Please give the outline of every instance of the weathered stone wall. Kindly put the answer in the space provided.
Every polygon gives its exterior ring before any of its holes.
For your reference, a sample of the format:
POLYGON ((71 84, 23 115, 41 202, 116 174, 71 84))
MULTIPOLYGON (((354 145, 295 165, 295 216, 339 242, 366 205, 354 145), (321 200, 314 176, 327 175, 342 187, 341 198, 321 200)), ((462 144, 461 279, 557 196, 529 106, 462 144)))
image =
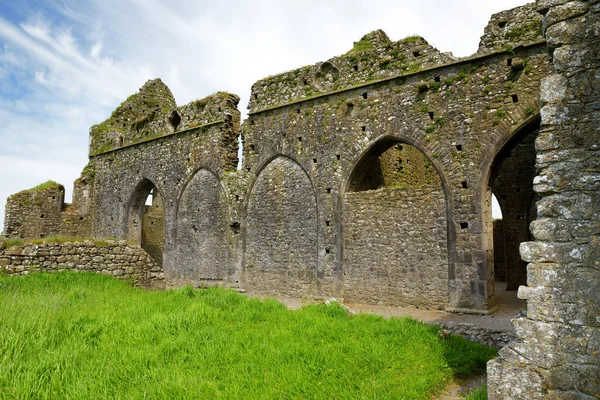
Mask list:
MULTIPOLYGON (((548 55, 543 41, 493 53, 483 52, 472 58, 450 61, 446 56, 426 57, 411 68, 390 69, 384 60, 386 52, 415 45, 414 38, 390 44, 377 33, 364 38, 373 48, 362 51, 358 49, 320 64, 268 78, 254 84, 250 104, 250 117, 242 126, 244 145, 243 169, 252 179, 269 159, 281 154, 294 158, 308 174, 315 188, 319 213, 319 232, 323 232, 319 253, 330 250, 320 261, 324 278, 320 283, 325 295, 342 297, 343 248, 345 231, 342 202, 345 192, 352 189, 351 178, 371 149, 389 142, 403 142, 414 146, 425 156, 440 179, 447 198, 449 309, 458 311, 487 312, 494 309, 493 257, 491 235, 491 205, 486 202, 489 172, 496 155, 515 134, 537 118, 539 81, 548 74, 548 55), (323 86, 321 68, 325 63, 329 85, 323 86), (311 88, 309 97, 303 89, 304 85, 311 88), (371 73, 375 82, 362 75, 371 73), (330 64, 338 69, 331 73, 330 64), (378 51, 379 43, 387 43, 378 51)), ((435 49, 427 48, 428 55, 440 54, 435 49)))
POLYGON ((267 165, 260 173, 250 192, 248 200, 245 233, 246 240, 245 245, 244 285, 250 292, 302 297, 320 294, 317 287, 318 267, 318 239, 317 204, 313 186, 305 171, 293 160, 279 156, 267 165))
POLYGON ((398 189, 384 189, 346 193, 344 201, 344 252, 343 267, 344 297, 347 301, 371 304, 408 305, 442 309, 448 305, 448 252, 445 196, 440 186, 423 186, 398 189))
MULTIPOLYGON (((238 99, 235 95, 221 93, 179 108, 181 120, 174 132, 167 132, 140 142, 127 145, 91 157, 95 173, 95 192, 93 198, 93 236, 98 237, 113 237, 138 239, 138 235, 130 231, 140 229, 135 223, 139 208, 151 190, 156 190, 157 195, 162 199, 164 215, 164 250, 162 257, 164 270, 169 282, 185 284, 214 279, 214 275, 197 276, 192 280, 181 281, 182 269, 190 266, 179 264, 176 241, 178 233, 183 238, 187 233, 177 229, 177 208, 187 183, 199 169, 211 170, 219 180, 236 168, 239 113, 236 107, 238 99)), ((222 251, 215 247, 213 259, 220 258, 222 251)), ((222 240, 228 243, 232 232, 227 231, 227 238, 222 240)), ((143 87, 138 95, 142 95, 147 90, 143 87)), ((227 263, 226 257, 221 263, 227 263)), ((206 265, 208 261, 200 261, 206 265)))
POLYGON ((478 53, 486 53, 501 50, 512 49, 520 45, 535 42, 542 40, 541 27, 542 29, 542 17, 537 11, 534 3, 529 3, 524 6, 500 12, 493 15, 485 29, 479 45, 478 53))
POLYGON ((194 174, 192 178, 185 188, 179 203, 177 218, 176 256, 177 261, 174 267, 176 271, 172 285, 190 284, 203 285, 209 285, 221 282, 227 278, 229 273, 228 240, 228 202, 221 184, 215 175, 207 170, 200 170, 194 174))
POLYGON ((505 246, 504 227, 502 219, 498 219, 493 221, 493 232, 494 270, 495 280, 501 282, 506 282, 506 269, 505 246))
POLYGON ((544 16, 543 26, 553 60, 553 73, 541 82, 541 130, 536 142, 538 174, 534 181, 534 189, 541 197, 537 204, 538 219, 531 224, 534 241, 521 244, 521 255, 528 263, 527 286, 520 286, 519 297, 527 300, 527 316, 513 320, 518 339, 502 350, 499 358, 488 364, 488 391, 491 399, 591 399, 600 397, 600 158, 598 153, 600 146, 600 7, 599 1, 537 0, 537 8, 544 16))
MULTIPOLYGON (((140 203, 151 187, 159 193, 164 205, 164 249, 162 258, 166 279, 174 284, 218 282, 243 286, 246 290, 299 295, 344 297, 346 194, 357 189, 351 184, 374 154, 382 172, 381 186, 408 187, 418 180, 420 184, 438 184, 444 195, 445 229, 433 243, 445 242, 447 283, 444 287, 448 310, 482 313, 492 312, 495 306, 490 205, 488 201, 489 174, 498 152, 517 134, 539 118, 539 81, 550 72, 547 48, 534 21, 540 20, 531 4, 493 16, 478 53, 462 60, 440 52, 420 37, 409 37, 394 43, 380 30, 366 35, 347 53, 317 64, 267 78, 253 85, 248 119, 239 127, 238 97, 222 92, 177 108, 169 89, 158 80, 151 81, 117 108, 110 118, 90 130, 89 196, 81 188, 76 195, 85 199, 75 209, 89 209, 93 237, 141 238, 136 231, 142 223, 140 203), (210 171, 215 178, 185 194, 197 171, 210 171), (237 138, 241 131, 244 148, 243 170, 237 172, 237 138), (389 148, 399 143, 414 146, 414 154, 389 148), (203 236, 193 233, 195 222, 204 227, 203 236), (217 197, 217 181, 223 190, 217 197)), ((404 240, 407 251, 418 251, 422 243, 404 240)), ((415 215, 407 215, 407 224, 419 225, 415 215)), ((435 307, 442 306, 436 293, 435 307)))
POLYGON ((91 224, 88 214, 79 212, 68 204, 64 204, 64 186, 49 182, 44 189, 34 189, 22 191, 9 197, 6 204, 4 234, 8 238, 14 238, 33 239, 59 235, 74 237, 91 237, 91 224))
POLYGON ((131 281, 137 286, 148 288, 163 288, 165 284, 165 276, 161 269, 143 249, 129 246, 125 241, 106 241, 100 245, 96 242, 88 240, 83 242, 65 243, 43 243, 39 244, 29 243, 10 247, 4 250, 0 250, 0 274, 17 275, 28 274, 34 272, 53 272, 65 270, 84 271, 108 274, 120 279, 131 281))

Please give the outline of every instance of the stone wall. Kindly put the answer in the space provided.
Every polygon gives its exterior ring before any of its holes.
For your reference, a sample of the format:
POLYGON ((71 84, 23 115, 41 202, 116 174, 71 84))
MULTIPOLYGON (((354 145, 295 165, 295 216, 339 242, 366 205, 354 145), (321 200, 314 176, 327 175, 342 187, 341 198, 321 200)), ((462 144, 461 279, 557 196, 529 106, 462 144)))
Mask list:
POLYGON ((493 221, 493 225, 494 261, 494 270, 495 280, 501 282, 506 282, 506 270, 505 247, 504 227, 502 219, 498 219, 493 221))
POLYGON ((88 214, 80 212, 70 205, 64 203, 64 186, 50 181, 36 188, 25 190, 10 196, 7 201, 5 215, 4 236, 13 238, 36 239, 52 236, 91 237, 91 221, 88 214))
POLYGON ((518 339, 502 350, 499 358, 488 364, 488 389, 490 399, 591 399, 600 397, 600 159, 599 155, 600 143, 600 7, 599 1, 537 0, 537 8, 544 16, 543 26, 553 62, 553 73, 541 82, 541 130, 536 142, 538 173, 534 181, 534 189, 541 197, 537 204, 537 220, 530 225, 535 241, 521 244, 521 256, 528 262, 527 285, 519 288, 519 297, 527 300, 527 315, 513 321, 518 339))
MULTIPOLYGON (((313 89, 309 97, 297 85, 304 85, 303 79, 297 78, 295 71, 270 77, 253 85, 249 119, 242 124, 244 144, 243 172, 253 181, 260 170, 273 157, 284 154, 297 161, 308 174, 315 188, 319 213, 319 254, 329 249, 320 262, 324 278, 320 283, 325 295, 343 298, 344 211, 342 205, 345 192, 353 189, 351 179, 373 148, 399 142, 409 144, 417 148, 440 178, 448 201, 446 207, 448 250, 449 310, 487 313, 495 308, 491 230, 491 205, 486 202, 489 172, 497 154, 512 137, 537 118, 539 82, 548 72, 548 58, 544 42, 491 53, 482 53, 472 58, 448 61, 442 57, 425 57, 426 63, 412 69, 388 70, 379 50, 368 50, 332 58, 326 62, 338 67, 339 73, 329 74, 332 83, 328 89, 319 84, 321 64, 304 68, 299 76, 308 76, 306 85, 313 89), (380 80, 370 81, 361 75, 370 70, 380 80), (356 72, 351 63, 357 53, 361 56, 356 72)), ((367 37, 374 49, 385 39, 375 34, 367 37)), ((409 46, 406 42, 382 45, 391 52, 397 46, 409 46)), ((429 49, 430 54, 440 54, 434 49, 429 49)))
POLYGON ((55 272, 65 270, 84 271, 100 273, 113 276, 120 279, 131 281, 134 285, 147 288, 165 288, 165 276, 161 269, 143 249, 129 246, 125 241, 105 241, 101 242, 88 240, 83 242, 65 243, 27 243, 0 250, 0 274, 15 275, 28 274, 34 272, 55 272))
POLYGON ((288 158, 278 157, 267 165, 261 172, 251 190, 248 200, 245 230, 245 248, 244 285, 251 292, 301 297, 320 294, 317 287, 318 259, 318 241, 317 204, 313 186, 308 176, 297 163, 288 158))
POLYGON ((344 254, 343 265, 344 299, 351 302, 404 306, 409 305, 443 309, 448 305, 448 251, 445 196, 440 186, 423 186, 400 189, 384 189, 346 193, 344 204, 344 254))
POLYGON ((213 285, 227 279, 229 263, 228 250, 228 223, 229 219, 228 204, 223 188, 217 177, 208 170, 201 170, 195 173, 187 185, 180 200, 177 217, 176 255, 177 259, 175 266, 176 272, 170 284, 179 285, 183 283, 201 285, 213 285))
MULTIPOLYGON (((491 205, 488 199, 491 169, 499 152, 516 136, 539 120, 539 82, 549 74, 548 51, 538 28, 540 18, 531 4, 492 16, 476 55, 459 60, 430 46, 422 37, 412 36, 393 43, 382 31, 371 32, 355 43, 347 53, 319 63, 260 80, 252 86, 248 119, 239 126, 238 96, 220 92, 180 107, 176 105, 169 89, 159 80, 150 81, 122 103, 107 120, 91 128, 90 162, 84 171, 86 186, 77 189, 74 210, 88 210, 92 237, 128 238, 141 244, 142 204, 150 191, 155 189, 164 204, 162 263, 169 284, 232 284, 249 291, 305 296, 344 298, 346 289, 356 291, 345 284, 347 241, 349 219, 343 202, 356 190, 437 184, 446 202, 435 211, 435 238, 430 237, 432 247, 444 243, 442 254, 424 269, 437 271, 426 284, 427 273, 419 277, 423 284, 435 287, 435 300, 425 300, 421 286, 408 290, 404 298, 434 306, 454 311, 489 313, 495 308, 491 205), (379 164, 381 179, 366 187, 352 185, 356 177, 374 174, 379 164), (242 169, 236 172, 238 136, 244 144, 242 169), (411 151, 398 147, 411 145, 411 151)), ((369 234, 392 227, 376 226, 361 231, 366 248, 379 246, 379 238, 369 234)), ((401 238, 407 254, 421 250, 424 235, 417 234, 414 243, 408 238, 401 238)), ((431 217, 399 212, 407 225, 417 225, 431 217)), ((386 253, 392 266, 404 265, 403 254, 394 251, 386 253)), ((392 301, 371 296, 369 301, 392 301)))

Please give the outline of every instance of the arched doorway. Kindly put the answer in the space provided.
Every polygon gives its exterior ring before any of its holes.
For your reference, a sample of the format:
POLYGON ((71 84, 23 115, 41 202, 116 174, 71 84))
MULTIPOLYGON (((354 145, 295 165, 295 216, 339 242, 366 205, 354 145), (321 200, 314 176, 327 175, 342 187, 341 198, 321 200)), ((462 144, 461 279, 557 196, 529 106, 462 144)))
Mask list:
POLYGON ((155 185, 146 178, 137 187, 131 199, 128 215, 127 228, 127 235, 128 241, 138 244, 146 251, 159 266, 162 266, 164 245, 164 208, 162 198, 155 185))
POLYGON ((350 177, 344 197, 344 222, 343 284, 345 301, 375 304, 410 305, 441 309, 448 306, 448 243, 446 198, 440 177, 431 160, 417 148, 394 137, 386 137, 375 143, 358 161, 350 177))
POLYGON ((531 221, 536 220, 536 211, 535 207, 536 195, 533 189, 533 180, 536 174, 535 165, 536 154, 535 149, 535 142, 539 129, 539 120, 524 127, 509 140, 496 155, 493 162, 489 178, 489 185, 490 191, 496 198, 502 213, 502 219, 494 221, 493 235, 494 251, 494 271, 497 284, 506 282, 506 290, 517 290, 520 285, 525 285, 527 278, 527 263, 521 259, 519 249, 520 243, 532 240, 529 228, 531 221))

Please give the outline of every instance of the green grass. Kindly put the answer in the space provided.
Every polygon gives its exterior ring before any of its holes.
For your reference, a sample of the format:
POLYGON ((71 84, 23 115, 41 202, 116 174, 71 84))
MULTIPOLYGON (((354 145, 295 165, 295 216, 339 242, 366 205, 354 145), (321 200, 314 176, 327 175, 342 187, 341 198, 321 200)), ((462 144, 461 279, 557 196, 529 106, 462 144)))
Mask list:
POLYGON ((401 40, 401 41, 405 43, 414 43, 424 39, 419 35, 410 35, 401 40))
POLYGON ((466 400, 487 400, 488 398, 487 387, 484 385, 472 391, 466 396, 466 400))
POLYGON ((386 319, 370 315, 351 316, 339 305, 312 305, 292 312, 274 300, 261 301, 222 289, 193 290, 189 288, 163 292, 144 291, 107 276, 82 273, 64 272, 0 278, 0 398, 73 399, 111 398, 130 399, 226 398, 231 399, 348 399, 354 398, 426 399, 439 390, 453 377, 463 377, 484 370, 486 361, 496 354, 495 350, 456 337, 440 338, 439 329, 408 319, 386 319))
POLYGON ((50 188, 57 188, 63 186, 58 183, 54 181, 50 180, 31 188, 26 191, 39 191, 44 190, 50 188))

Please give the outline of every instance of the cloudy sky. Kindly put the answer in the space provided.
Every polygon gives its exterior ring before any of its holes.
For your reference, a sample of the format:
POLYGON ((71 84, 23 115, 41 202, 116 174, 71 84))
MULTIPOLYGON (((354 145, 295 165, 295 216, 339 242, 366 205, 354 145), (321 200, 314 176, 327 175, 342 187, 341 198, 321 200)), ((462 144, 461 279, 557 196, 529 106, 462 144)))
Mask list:
MULTIPOLYGON (((468 56, 476 51, 481 34, 492 13, 526 4, 524 0, 267 0, 250 1, 162 0, 0 0, 0 167, 0 210, 4 211, 5 200, 10 194, 52 179, 65 185, 70 202, 73 181, 87 162, 88 131, 90 126, 107 118, 116 106, 150 79, 160 77, 171 88, 179 106, 222 89, 241 95, 240 109, 244 115, 252 83, 266 76, 327 59, 346 52, 367 32, 382 28, 393 41, 417 33, 442 51, 451 51, 457 56, 468 56)), ((0 215, 0 229, 3 225, 3 211, 0 215)))

